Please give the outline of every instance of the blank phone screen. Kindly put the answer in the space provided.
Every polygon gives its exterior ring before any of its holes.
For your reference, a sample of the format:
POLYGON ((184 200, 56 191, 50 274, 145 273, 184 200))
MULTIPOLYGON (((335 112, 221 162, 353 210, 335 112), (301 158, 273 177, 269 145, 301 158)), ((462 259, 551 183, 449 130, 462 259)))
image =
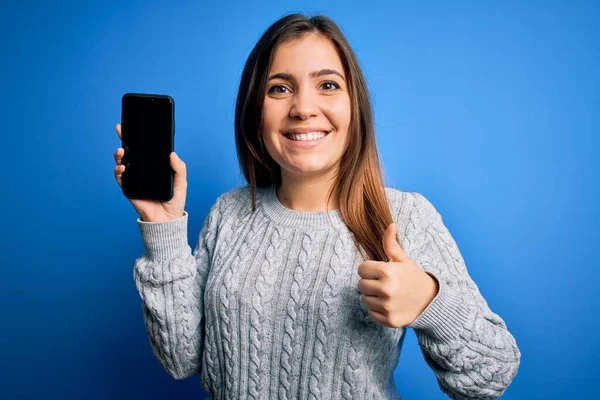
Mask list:
POLYGON ((122 177, 123 192, 129 198, 163 201, 168 201, 172 198, 173 172, 170 165, 170 154, 173 150, 174 130, 174 105, 172 100, 169 96, 139 95, 128 95, 123 96, 122 103, 121 129, 123 146, 125 153, 123 160, 126 169, 122 177))

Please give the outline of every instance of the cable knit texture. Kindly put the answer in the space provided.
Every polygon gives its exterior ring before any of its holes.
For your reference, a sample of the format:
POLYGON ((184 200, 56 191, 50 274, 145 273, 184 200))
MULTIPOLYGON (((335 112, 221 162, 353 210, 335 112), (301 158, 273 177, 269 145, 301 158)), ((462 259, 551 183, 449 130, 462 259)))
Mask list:
POLYGON ((299 212, 284 207, 279 201, 274 187, 258 189, 257 209, 252 212, 249 187, 243 186, 222 194, 212 206, 205 220, 193 252, 187 241, 188 212, 176 220, 154 223, 137 220, 146 251, 134 263, 134 282, 142 300, 142 313, 152 350, 167 373, 175 379, 183 379, 199 373, 203 389, 215 400, 236 399, 401 399, 392 375, 398 361, 407 328, 413 328, 425 360, 435 374, 441 390, 453 399, 496 399, 503 393, 516 375, 520 361, 520 350, 502 318, 491 310, 468 273, 459 249, 433 205, 422 194, 385 188, 389 204, 398 229, 398 236, 406 254, 439 283, 439 293, 416 320, 406 327, 392 328, 381 325, 370 318, 357 289, 359 264, 366 259, 364 251, 354 246, 353 235, 344 223, 339 210, 327 212, 299 212))

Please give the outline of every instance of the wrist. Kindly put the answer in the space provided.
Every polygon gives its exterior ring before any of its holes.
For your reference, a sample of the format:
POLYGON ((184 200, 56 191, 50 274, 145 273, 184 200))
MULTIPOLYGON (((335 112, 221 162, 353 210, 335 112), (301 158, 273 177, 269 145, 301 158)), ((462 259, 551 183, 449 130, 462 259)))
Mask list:
POLYGON ((426 298, 426 303, 424 308, 426 308, 435 298, 438 295, 439 291, 439 283, 437 279, 434 275, 427 272, 424 272, 426 276, 428 290, 425 292, 429 294, 426 298))

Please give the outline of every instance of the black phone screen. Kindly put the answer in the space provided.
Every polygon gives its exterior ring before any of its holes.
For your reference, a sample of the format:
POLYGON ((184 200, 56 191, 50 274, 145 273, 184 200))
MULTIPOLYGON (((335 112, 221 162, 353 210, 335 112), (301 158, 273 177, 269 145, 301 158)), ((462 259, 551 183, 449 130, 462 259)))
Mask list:
POLYGON ((170 164, 170 154, 174 149, 174 102, 171 96, 139 94, 125 94, 122 99, 121 130, 122 146, 126 152, 122 162, 126 168, 122 176, 122 187, 124 195, 131 199, 141 199, 161 201, 169 201, 173 195, 173 183, 174 173, 170 164))

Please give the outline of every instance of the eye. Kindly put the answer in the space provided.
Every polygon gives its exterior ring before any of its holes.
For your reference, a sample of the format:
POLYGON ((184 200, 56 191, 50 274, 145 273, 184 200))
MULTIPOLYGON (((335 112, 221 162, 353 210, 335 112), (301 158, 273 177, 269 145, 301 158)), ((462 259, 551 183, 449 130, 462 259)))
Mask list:
POLYGON ((335 81, 327 81, 322 84, 322 86, 328 85, 332 85, 333 87, 333 89, 326 89, 326 91, 331 91, 337 89, 341 88, 340 87, 335 81))
POLYGON ((287 88, 285 86, 281 85, 274 85, 269 89, 268 93, 283 94, 286 92, 281 92, 275 91, 272 89, 281 88, 287 90, 287 88))

